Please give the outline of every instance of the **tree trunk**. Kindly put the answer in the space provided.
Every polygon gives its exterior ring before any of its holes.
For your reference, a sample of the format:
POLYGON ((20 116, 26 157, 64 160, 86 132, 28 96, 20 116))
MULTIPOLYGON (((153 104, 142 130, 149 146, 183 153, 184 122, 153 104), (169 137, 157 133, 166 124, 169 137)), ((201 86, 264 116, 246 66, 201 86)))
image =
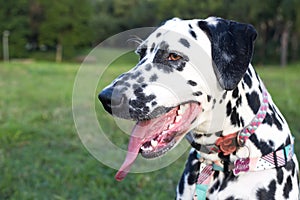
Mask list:
POLYGON ((284 27, 281 38, 281 45, 280 52, 281 56, 280 57, 280 61, 281 67, 285 67, 287 63, 288 55, 288 49, 289 37, 289 33, 291 25, 291 23, 287 22, 287 23, 284 27))
POLYGON ((292 60, 295 61, 299 59, 299 54, 298 56, 299 48, 299 42, 298 40, 297 33, 293 33, 293 34, 291 38, 291 44, 292 56, 292 60))
POLYGON ((56 46, 56 62, 61 62, 62 60, 62 50, 63 48, 61 44, 59 42, 56 46))

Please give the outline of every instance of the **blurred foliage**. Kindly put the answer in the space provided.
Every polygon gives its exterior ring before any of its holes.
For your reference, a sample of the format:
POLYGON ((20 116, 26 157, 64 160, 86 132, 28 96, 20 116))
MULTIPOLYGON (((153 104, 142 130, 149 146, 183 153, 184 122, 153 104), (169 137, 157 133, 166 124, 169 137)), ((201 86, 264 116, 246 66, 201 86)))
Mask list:
POLYGON ((108 37, 125 30, 133 28, 151 26, 158 26, 164 21, 174 17, 178 17, 186 19, 197 18, 205 18, 209 16, 217 16, 247 23, 252 23, 256 28, 259 34, 256 43, 256 48, 254 59, 255 63, 278 63, 284 50, 287 54, 286 58, 289 62, 299 60, 300 16, 297 10, 300 6, 300 1, 296 0, 267 0, 263 1, 255 0, 250 1, 246 0, 204 0, 200 1, 196 0, 133 0, 62 0, 58 1, 38 0, 15 0, 10 2, 4 1, 0 1, 0 34, 5 30, 10 30, 10 53, 12 57, 28 57, 36 54, 31 53, 38 51, 55 52, 57 45, 62 45, 64 57, 70 58, 78 53, 78 50, 89 48, 95 46, 108 37), (285 51, 283 47, 285 43, 287 47, 285 51), (287 38, 281 36, 286 34, 287 38))

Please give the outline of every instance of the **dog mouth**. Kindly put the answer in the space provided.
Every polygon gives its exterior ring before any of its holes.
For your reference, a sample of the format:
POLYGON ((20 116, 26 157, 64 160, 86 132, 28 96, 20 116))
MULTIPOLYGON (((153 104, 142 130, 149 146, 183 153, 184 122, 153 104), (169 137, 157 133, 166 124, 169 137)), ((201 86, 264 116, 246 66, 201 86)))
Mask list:
POLYGON ((132 131, 129 142, 127 154, 125 159, 122 165, 114 178, 119 181, 123 180, 129 171, 132 165, 136 159, 139 153, 146 158, 155 158, 160 156, 164 154, 168 151, 175 147, 188 131, 189 131, 193 128, 193 124, 201 112, 201 107, 200 103, 196 102, 191 102, 187 103, 181 104, 173 108, 166 113, 155 118, 147 120, 138 121, 132 131))

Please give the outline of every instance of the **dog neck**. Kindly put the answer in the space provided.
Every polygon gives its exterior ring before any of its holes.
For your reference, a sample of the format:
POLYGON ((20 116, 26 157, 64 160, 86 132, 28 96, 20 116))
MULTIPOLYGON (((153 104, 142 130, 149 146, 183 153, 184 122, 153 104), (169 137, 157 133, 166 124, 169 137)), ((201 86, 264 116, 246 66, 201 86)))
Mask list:
MULTIPOLYGON (((190 141, 197 147, 205 147, 215 145, 220 141, 220 138, 230 138, 233 134, 236 139, 239 133, 249 126, 261 111, 261 107, 264 103, 266 117, 260 119, 263 123, 259 127, 255 127, 255 131, 251 134, 250 140, 245 141, 244 148, 238 148, 235 153, 235 155, 230 155, 231 159, 234 159, 238 157, 259 157, 277 149, 278 148, 289 144, 291 139, 288 133, 284 133, 280 130, 282 127, 287 125, 283 117, 276 107, 271 98, 264 87, 262 82, 252 66, 251 65, 243 78, 235 89, 231 91, 226 91, 222 94, 222 98, 216 99, 211 111, 218 106, 223 108, 223 112, 218 112, 218 115, 223 115, 223 125, 221 130, 214 132, 205 132, 202 127, 194 129, 188 137, 190 137, 190 141), (272 134, 278 132, 275 137, 267 135, 266 128, 271 129, 272 134), (275 113, 281 121, 281 123, 275 121, 275 124, 271 124, 275 118, 275 113), (268 146, 268 151, 263 150, 263 146, 268 146), (275 142, 271 144, 269 142, 271 137, 275 142)), ((219 160, 218 153, 212 153, 208 151, 209 156, 211 160, 219 160)), ((211 121, 210 123, 216 123, 216 121, 211 121)), ((285 130, 289 130, 287 126, 285 130)), ((219 120, 218 123, 222 124, 219 120)))
POLYGON ((213 97, 208 103, 204 105, 204 110, 203 114, 207 120, 202 122, 195 130, 194 128, 193 134, 195 141, 200 144, 208 144, 215 143, 219 136, 224 136, 240 131, 249 124, 256 115, 260 107, 263 100, 263 92, 262 83, 259 77, 254 70, 251 65, 250 66, 244 77, 237 86, 234 90, 229 91, 225 91, 218 96, 220 97, 213 97), (211 137, 204 137, 209 136, 211 137))

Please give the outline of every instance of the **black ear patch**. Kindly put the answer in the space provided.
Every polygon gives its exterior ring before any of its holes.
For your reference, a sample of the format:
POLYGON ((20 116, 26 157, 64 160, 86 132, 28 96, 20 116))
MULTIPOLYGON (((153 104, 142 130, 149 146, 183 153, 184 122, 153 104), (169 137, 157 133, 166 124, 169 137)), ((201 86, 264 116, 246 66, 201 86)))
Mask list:
POLYGON ((212 55, 214 70, 217 77, 222 88, 226 90, 233 90, 237 85, 243 77, 247 69, 252 58, 253 52, 254 40, 256 39, 257 33, 253 26, 249 24, 245 24, 219 18, 215 18, 213 23, 210 18, 208 21, 202 20, 198 22, 198 26, 206 33, 209 38, 211 42, 212 51, 212 55))

